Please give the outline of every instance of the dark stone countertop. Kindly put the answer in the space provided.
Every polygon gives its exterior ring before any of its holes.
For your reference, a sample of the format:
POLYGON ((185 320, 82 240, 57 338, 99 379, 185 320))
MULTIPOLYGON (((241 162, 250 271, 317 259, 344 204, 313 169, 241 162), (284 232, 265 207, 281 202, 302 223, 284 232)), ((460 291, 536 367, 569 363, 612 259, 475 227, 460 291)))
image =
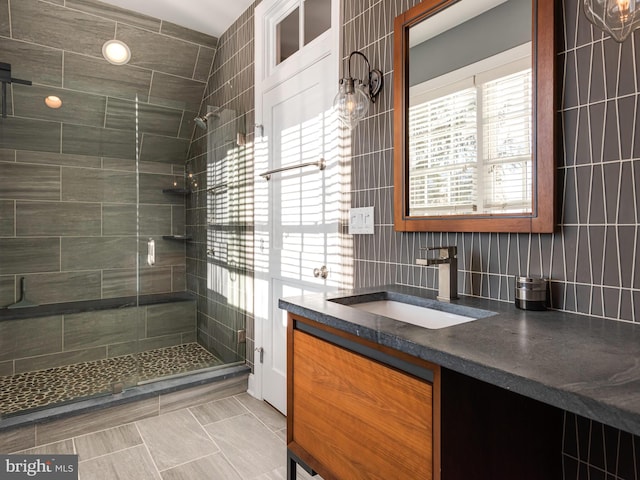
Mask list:
MULTIPOLYGON (((330 300, 378 293, 378 298, 384 298, 383 291, 398 296, 408 295, 435 300, 435 291, 390 285, 385 286, 281 299, 279 303, 280 308, 318 322, 412 355, 469 376, 640 436, 640 325, 554 311, 535 312, 518 310, 513 304, 464 296, 450 303, 463 311, 468 306, 497 313, 468 323, 435 330, 419 327, 356 309, 330 300)), ((348 298, 341 303, 352 301, 348 298)))

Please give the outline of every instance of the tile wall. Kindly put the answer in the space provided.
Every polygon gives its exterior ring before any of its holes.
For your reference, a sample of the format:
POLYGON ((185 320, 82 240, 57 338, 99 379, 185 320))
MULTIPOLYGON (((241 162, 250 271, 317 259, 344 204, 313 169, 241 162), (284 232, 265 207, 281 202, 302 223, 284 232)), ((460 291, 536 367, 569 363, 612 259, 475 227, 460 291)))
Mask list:
POLYGON ((564 480, 637 480, 640 476, 640 438, 628 433, 570 413, 565 413, 564 426, 563 457, 564 480))
POLYGON ((187 289, 198 296, 198 342, 214 350, 226 361, 245 360, 253 366, 254 335, 253 330, 253 187, 254 95, 254 8, 257 2, 240 16, 219 39, 218 48, 201 107, 200 114, 219 108, 220 117, 210 119, 208 131, 197 130, 190 147, 189 168, 198 186, 187 202, 187 229, 195 238, 187 247, 187 289), (238 341, 238 331, 246 329, 246 344, 238 341), (246 134, 244 145, 238 145, 236 133, 246 134), (223 185, 227 186, 212 193, 206 189, 223 185))
POLYGON ((637 254, 639 227, 638 197, 640 144, 638 140, 638 45, 640 34, 620 46, 591 27, 584 17, 579 0, 557 1, 559 48, 557 74, 562 97, 557 165, 558 228, 556 234, 424 233, 398 233, 393 230, 392 120, 393 56, 393 18, 415 4, 416 0, 345 1, 343 56, 359 48, 385 73, 382 97, 370 111, 370 116, 354 130, 352 142, 352 207, 375 205, 376 209, 376 235, 354 237, 354 276, 356 286, 395 283, 435 289, 437 267, 415 267, 415 259, 421 255, 420 247, 454 243, 459 249, 459 285, 464 294, 513 302, 515 275, 543 275, 551 279, 551 301, 554 309, 590 314, 617 320, 635 321, 640 305, 640 258, 637 254))
MULTIPOLYGON (((369 116, 353 131, 351 167, 351 207, 376 206, 375 236, 354 236, 354 280, 357 287, 388 283, 397 283, 432 289, 436 288, 436 267, 415 267, 420 247, 455 243, 459 248, 460 288, 464 294, 513 302, 514 276, 523 274, 543 275, 551 279, 551 302, 554 309, 590 314, 614 320, 635 321, 640 311, 640 258, 638 254, 640 170, 639 101, 640 83, 639 32, 621 46, 592 28, 583 15, 580 0, 558 0, 558 85, 561 89, 560 134, 557 157, 559 223, 557 233, 544 235, 471 233, 398 233, 393 230, 392 121, 393 18, 414 5, 418 0, 356 0, 344 2, 343 53, 345 59, 352 50, 360 50, 385 73, 385 88, 369 116)), ((565 440, 562 453, 565 479, 637 479, 640 472, 637 464, 639 439, 629 434, 568 413, 565 417, 565 440)))
POLYGON ((70 314, 62 314, 0 322, 0 376, 10 375, 131 354, 142 351, 194 342, 196 338, 196 301, 189 300, 136 307, 89 311, 70 314))
MULTIPOLYGON (((104 268, 98 260, 78 259, 105 248, 122 251, 128 235, 103 233, 125 228, 117 225, 130 204, 124 191, 105 198, 104 193, 130 180, 134 143, 131 136, 131 101, 137 93, 153 130, 145 131, 141 154, 150 211, 165 206, 164 218, 179 214, 181 199, 168 199, 157 193, 168 181, 181 180, 181 161, 189 147, 190 167, 201 188, 187 200, 186 224, 197 240, 187 248, 187 272, 182 264, 168 266, 161 286, 149 279, 149 291, 163 291, 185 283, 198 297, 198 335, 210 344, 220 335, 232 338, 235 328, 245 322, 248 333, 247 362, 253 364, 253 322, 249 308, 232 307, 227 296, 208 288, 207 226, 207 171, 206 142, 201 135, 189 144, 195 112, 206 112, 208 106, 221 106, 244 114, 248 146, 253 142, 253 6, 243 14, 218 42, 151 18, 136 15, 89 0, 67 0, 64 8, 57 2, 13 1, 10 23, 7 2, 0 1, 0 60, 14 64, 14 76, 35 81, 31 91, 59 91, 82 98, 75 108, 52 114, 27 97, 27 88, 14 85, 9 106, 12 124, 3 119, 0 158, 0 301, 5 305, 16 299, 16 278, 25 273, 37 301, 37 281, 70 286, 48 301, 121 295, 113 289, 129 277, 130 258, 119 259, 118 268, 104 268), (113 69, 101 61, 97 32, 154 47, 146 58, 133 57, 130 66, 113 69), (28 18, 34 14, 55 17, 53 31, 46 34, 29 27, 28 18), (191 70, 167 64, 155 53, 185 47, 169 58, 191 62, 191 70), (83 221, 64 226, 66 214, 56 213, 57 204, 83 221), (24 272, 15 271, 20 257, 39 259, 24 272), (90 248, 100 230, 101 249, 90 248), (218 48, 211 76, 208 68, 218 48), (69 228, 69 238, 59 230, 69 228)), ((638 224, 638 156, 637 127, 639 63, 635 46, 640 37, 619 46, 592 29, 580 12, 578 0, 559 1, 563 24, 558 60, 562 102, 558 170, 559 226, 556 235, 418 233, 394 233, 392 223, 392 44, 393 17, 415 4, 415 0, 348 0, 344 2, 343 58, 357 48, 385 72, 385 89, 370 115, 355 131, 352 139, 351 184, 352 207, 376 205, 376 235, 354 237, 354 273, 356 287, 392 282, 435 289, 435 269, 413 266, 420 246, 456 242, 460 251, 461 286, 465 294, 513 301, 513 275, 542 274, 551 278, 553 308, 631 321, 640 305, 640 275, 636 275, 638 224)), ((636 478, 636 465, 623 465, 611 455, 637 447, 637 438, 569 414, 565 415, 564 478, 636 478)), ((243 178, 252 178, 252 151, 245 148, 243 178)), ((246 257, 250 259, 250 228, 243 228, 246 257)), ((249 295, 247 282, 234 290, 249 295)), ((239 271, 250 276, 249 259, 239 271)), ((182 247, 170 245, 178 259, 182 247)), ((182 227, 179 220, 169 228, 174 232, 182 227)))
POLYGON ((33 81, 33 86, 10 84, 7 104, 8 118, 0 120, 0 308, 19 299, 19 278, 25 277, 29 300, 43 304, 134 295, 136 291, 136 148, 140 156, 140 201, 141 265, 146 258, 146 241, 150 236, 156 240, 157 260, 155 267, 141 269, 141 293, 184 291, 186 283, 185 244, 161 239, 162 235, 185 234, 184 197, 161 193, 163 189, 182 184, 184 165, 194 127, 192 119, 198 111, 216 50, 217 39, 170 23, 91 0, 42 1, 22 0, 10 2, 0 0, 0 62, 11 63, 13 77, 33 81), (112 66, 101 57, 102 43, 113 38, 124 40, 131 47, 132 59, 126 66, 112 66), (56 95, 63 99, 63 107, 53 111, 43 104, 46 95, 56 95), (139 132, 136 143, 136 108, 139 132))

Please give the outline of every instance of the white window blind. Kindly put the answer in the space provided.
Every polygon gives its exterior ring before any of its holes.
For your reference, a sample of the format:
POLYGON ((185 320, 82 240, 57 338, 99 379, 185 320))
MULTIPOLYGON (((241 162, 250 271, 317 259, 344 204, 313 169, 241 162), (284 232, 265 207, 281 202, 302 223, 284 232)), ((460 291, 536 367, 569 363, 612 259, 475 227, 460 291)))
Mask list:
POLYGON ((477 97, 474 87, 462 90, 424 103, 411 108, 409 115, 410 134, 409 153, 411 174, 410 181, 410 202, 412 214, 417 209, 427 209, 431 212, 462 212, 472 210, 476 195, 477 120, 477 97))
POLYGON ((483 114, 482 121, 484 177, 481 182, 484 187, 484 210, 488 212, 522 212, 531 209, 532 173, 532 108, 531 103, 532 75, 531 68, 485 83, 481 86, 482 94, 483 114))
POLYGON ((423 90, 417 102, 413 96, 409 112, 409 156, 410 160, 409 203, 411 215, 432 215, 482 213, 519 213, 531 211, 532 108, 532 72, 528 60, 498 66, 469 76, 465 68, 465 78, 457 77, 455 82, 436 80, 437 88, 423 90))

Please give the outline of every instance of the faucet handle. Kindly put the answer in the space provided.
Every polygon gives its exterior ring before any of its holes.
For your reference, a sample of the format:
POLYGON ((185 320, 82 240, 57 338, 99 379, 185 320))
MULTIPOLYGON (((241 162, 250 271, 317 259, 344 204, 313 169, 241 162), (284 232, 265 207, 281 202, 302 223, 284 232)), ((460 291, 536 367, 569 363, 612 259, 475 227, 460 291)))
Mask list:
POLYGON ((426 247, 420 248, 420 250, 433 251, 439 251, 440 253, 439 257, 443 259, 455 258, 457 254, 457 246, 441 246, 437 247, 426 247))

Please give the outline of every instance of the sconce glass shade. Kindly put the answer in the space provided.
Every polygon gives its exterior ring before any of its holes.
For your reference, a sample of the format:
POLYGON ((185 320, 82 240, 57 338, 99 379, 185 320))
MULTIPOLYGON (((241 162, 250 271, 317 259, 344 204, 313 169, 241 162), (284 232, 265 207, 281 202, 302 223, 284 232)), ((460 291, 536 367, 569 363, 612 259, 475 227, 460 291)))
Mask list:
POLYGON ((359 121, 365 117, 369 109, 370 97, 366 92, 362 84, 355 85, 355 80, 351 78, 346 78, 341 80, 340 84, 339 91, 334 100, 334 107, 337 111, 338 117, 345 126, 352 129, 357 125, 359 121))
POLYGON ((611 35, 614 40, 621 43, 636 29, 640 26, 640 0, 584 0, 583 6, 585 14, 589 21, 599 28, 611 35))
POLYGON ((368 59, 364 54, 358 51, 353 51, 349 56, 347 63, 348 67, 348 76, 340 80, 339 92, 334 100, 334 107, 342 123, 349 128, 353 129, 361 119, 365 117, 368 111, 370 102, 374 103, 383 86, 383 75, 381 71, 377 69, 372 69, 368 59), (366 80, 354 79, 351 75, 351 59, 356 55, 361 57, 366 62, 367 68, 367 75, 366 80))

